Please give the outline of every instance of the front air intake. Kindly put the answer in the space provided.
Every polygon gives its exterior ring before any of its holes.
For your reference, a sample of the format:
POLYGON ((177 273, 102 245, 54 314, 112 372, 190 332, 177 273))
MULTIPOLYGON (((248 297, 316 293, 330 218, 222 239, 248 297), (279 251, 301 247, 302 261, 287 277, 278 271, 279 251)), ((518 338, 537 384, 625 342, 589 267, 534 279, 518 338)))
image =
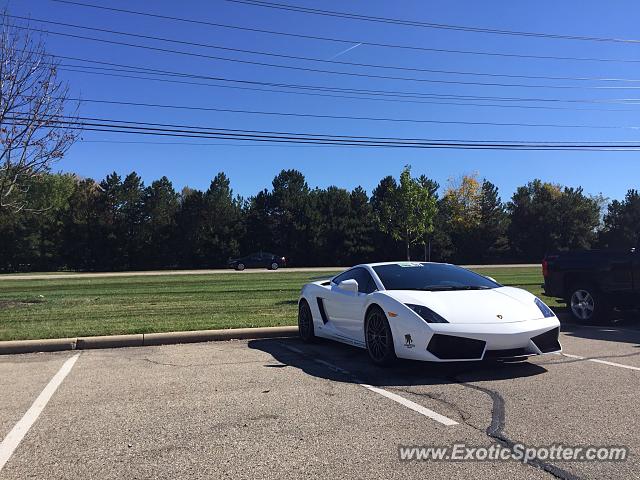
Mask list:
POLYGON ((493 359, 507 359, 521 357, 529 355, 529 354, 525 348, 515 348, 511 349, 487 350, 484 355, 484 360, 493 359))
POLYGON ((431 339, 427 347, 428 351, 440 359, 445 360, 459 360, 480 359, 484 351, 486 342, 484 341, 468 338, 439 334, 434 334, 431 339))
POLYGON ((544 333, 534 337, 531 339, 539 350, 543 353, 547 353, 562 350, 558 340, 559 336, 559 327, 557 327, 544 333))

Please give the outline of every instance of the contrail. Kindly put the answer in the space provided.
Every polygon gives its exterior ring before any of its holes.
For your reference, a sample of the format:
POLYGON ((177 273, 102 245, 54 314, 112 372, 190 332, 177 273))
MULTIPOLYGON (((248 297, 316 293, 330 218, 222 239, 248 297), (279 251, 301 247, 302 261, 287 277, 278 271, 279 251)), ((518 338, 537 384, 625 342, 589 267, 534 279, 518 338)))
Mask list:
POLYGON ((341 51, 330 58, 328 59, 331 60, 332 60, 354 49, 361 45, 362 45, 362 43, 358 43, 354 45, 342 51, 341 51))

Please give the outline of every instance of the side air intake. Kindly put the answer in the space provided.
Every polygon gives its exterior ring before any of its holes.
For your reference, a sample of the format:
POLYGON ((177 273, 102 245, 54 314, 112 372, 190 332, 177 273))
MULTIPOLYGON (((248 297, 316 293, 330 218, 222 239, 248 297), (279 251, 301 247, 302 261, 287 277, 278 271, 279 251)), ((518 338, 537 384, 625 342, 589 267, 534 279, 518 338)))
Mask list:
POLYGON ((317 302, 321 317, 324 324, 328 323, 328 319, 324 306, 323 299, 319 297, 317 297, 317 302))

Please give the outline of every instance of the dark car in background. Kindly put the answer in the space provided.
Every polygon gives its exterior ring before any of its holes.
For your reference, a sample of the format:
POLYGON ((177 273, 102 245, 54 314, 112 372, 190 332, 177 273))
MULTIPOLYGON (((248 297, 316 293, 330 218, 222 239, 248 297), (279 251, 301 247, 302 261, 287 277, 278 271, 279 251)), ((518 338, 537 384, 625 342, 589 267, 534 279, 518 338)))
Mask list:
POLYGON ((286 258, 282 256, 267 252, 258 252, 239 258, 228 260, 228 267, 241 271, 247 268, 267 268, 271 270, 276 270, 279 268, 286 266, 286 258))
POLYGON ((574 319, 582 323, 596 322, 610 320, 616 308, 622 310, 640 308, 640 251, 639 247, 620 250, 599 250, 564 252, 547 255, 543 261, 544 288, 546 295, 563 299, 574 319))

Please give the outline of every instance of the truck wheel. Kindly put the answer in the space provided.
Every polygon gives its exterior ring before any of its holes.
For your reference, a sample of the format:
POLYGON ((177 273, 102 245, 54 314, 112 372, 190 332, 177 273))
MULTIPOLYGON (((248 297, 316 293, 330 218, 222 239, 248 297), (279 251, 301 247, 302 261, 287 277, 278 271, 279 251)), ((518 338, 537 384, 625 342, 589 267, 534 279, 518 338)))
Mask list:
POLYGON ((607 301, 606 296, 599 292, 593 285, 587 284, 576 284, 570 289, 567 304, 574 319, 581 323, 591 323, 604 322, 609 320, 612 313, 612 309, 607 301))

